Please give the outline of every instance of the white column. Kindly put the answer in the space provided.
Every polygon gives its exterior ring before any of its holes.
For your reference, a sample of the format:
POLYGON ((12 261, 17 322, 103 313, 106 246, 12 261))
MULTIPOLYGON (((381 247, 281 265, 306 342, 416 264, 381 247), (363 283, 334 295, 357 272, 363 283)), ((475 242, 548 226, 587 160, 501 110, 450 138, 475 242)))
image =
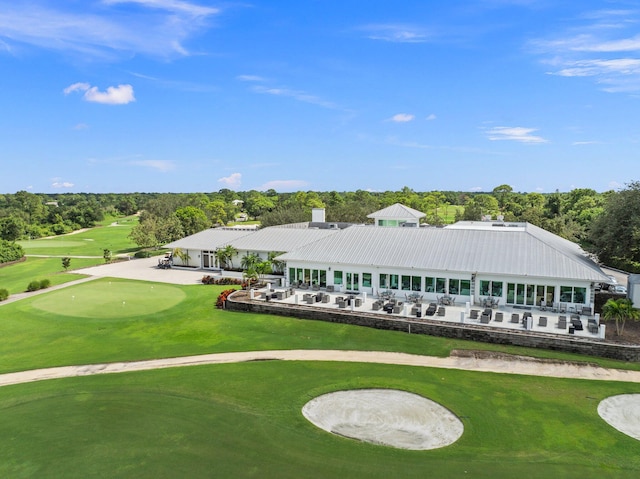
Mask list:
POLYGON ((599 338, 601 339, 605 339, 605 333, 606 325, 604 324, 600 324, 599 327, 599 338))
POLYGON ((465 319, 465 312, 461 311, 460 314, 460 322, 463 323, 464 323, 465 319))

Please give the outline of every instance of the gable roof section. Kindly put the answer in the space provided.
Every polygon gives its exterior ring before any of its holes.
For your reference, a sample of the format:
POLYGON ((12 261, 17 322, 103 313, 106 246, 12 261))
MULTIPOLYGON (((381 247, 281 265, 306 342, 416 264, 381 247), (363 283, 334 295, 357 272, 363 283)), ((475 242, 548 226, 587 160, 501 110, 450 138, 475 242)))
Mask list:
POLYGON ((210 228, 181 239, 175 241, 165 245, 166 248, 176 248, 202 250, 212 250, 222 247, 236 239, 246 236, 250 236, 257 233, 255 230, 248 230, 224 228, 210 228))
POLYGON ((368 226, 354 226, 280 256, 281 260, 351 265, 441 271, 504 275, 543 277, 589 281, 603 281, 604 275, 597 265, 585 256, 577 245, 536 227, 504 231, 436 228, 379 228, 368 226))
POLYGON ((294 250, 315 241, 319 240, 337 233, 340 230, 303 228, 268 227, 257 231, 253 235, 248 235, 232 240, 231 244, 240 251, 265 251, 286 252, 294 250))
POLYGON ((367 215, 368 218, 385 219, 418 219, 426 216, 426 214, 412 208, 406 206, 396 202, 395 204, 373 213, 367 215))

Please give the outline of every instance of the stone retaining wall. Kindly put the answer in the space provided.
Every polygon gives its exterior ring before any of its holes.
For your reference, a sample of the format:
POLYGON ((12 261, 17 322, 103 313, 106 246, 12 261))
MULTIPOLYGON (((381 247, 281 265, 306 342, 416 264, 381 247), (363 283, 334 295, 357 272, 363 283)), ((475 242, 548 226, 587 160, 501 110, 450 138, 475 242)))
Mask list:
POLYGON ((634 362, 640 361, 640 346, 616 344, 596 339, 573 337, 527 331, 500 330, 467 323, 446 323, 428 319, 414 320, 407 318, 398 318, 362 311, 329 310, 316 308, 309 306, 250 300, 246 291, 239 290, 227 299, 225 309, 235 311, 271 314, 302 319, 349 324, 380 329, 483 342, 553 350, 634 362))

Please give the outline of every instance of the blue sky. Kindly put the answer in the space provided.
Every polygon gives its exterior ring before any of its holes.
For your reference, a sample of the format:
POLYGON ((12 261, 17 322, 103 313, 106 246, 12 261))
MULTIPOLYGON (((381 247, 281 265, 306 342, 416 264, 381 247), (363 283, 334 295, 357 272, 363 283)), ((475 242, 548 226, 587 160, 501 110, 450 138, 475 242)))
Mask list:
POLYGON ((605 191, 639 179, 640 103, 640 1, 473 0, 278 0, 250 2, 187 0, 0 0, 0 192, 210 192, 225 188, 236 190, 394 191, 406 186, 418 191, 442 190, 487 191, 505 183, 522 192, 547 192, 586 188, 605 191))

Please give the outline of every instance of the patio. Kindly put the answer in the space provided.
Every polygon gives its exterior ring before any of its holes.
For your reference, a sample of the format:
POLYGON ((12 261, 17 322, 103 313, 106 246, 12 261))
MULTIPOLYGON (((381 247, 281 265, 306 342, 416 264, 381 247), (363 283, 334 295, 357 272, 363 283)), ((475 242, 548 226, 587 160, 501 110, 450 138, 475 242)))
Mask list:
POLYGON ((313 308, 368 313, 397 319, 404 318, 410 322, 433 321, 451 323, 477 325, 482 327, 563 335, 595 339, 604 338, 604 326, 600 326, 598 315, 592 316, 574 311, 568 312, 537 307, 498 306, 488 307, 486 302, 481 305, 474 305, 449 302, 426 302, 420 297, 393 296, 386 292, 373 296, 365 293, 345 292, 313 291, 282 287, 278 288, 264 288, 253 291, 253 300, 270 301, 313 308))

